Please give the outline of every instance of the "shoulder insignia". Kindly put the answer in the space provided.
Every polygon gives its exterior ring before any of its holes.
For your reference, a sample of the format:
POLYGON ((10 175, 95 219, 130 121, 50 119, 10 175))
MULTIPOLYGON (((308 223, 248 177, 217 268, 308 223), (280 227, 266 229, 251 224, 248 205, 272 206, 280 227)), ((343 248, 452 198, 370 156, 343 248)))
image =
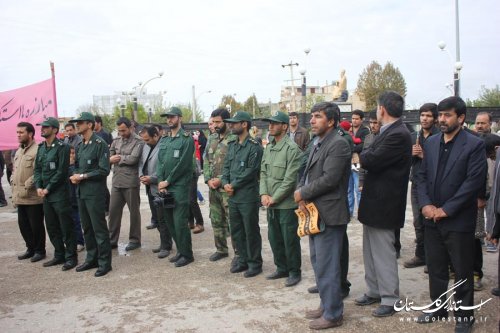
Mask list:
POLYGON ((253 138, 249 138, 249 141, 254 144, 258 144, 256 145, 260 144, 253 138))
POLYGON ((190 134, 186 132, 185 133, 184 131, 183 136, 188 137, 190 136, 190 134))
POLYGON ((345 132, 341 130, 338 130, 338 134, 341 136, 344 136, 345 134, 345 132))
POLYGON ((98 142, 99 144, 103 142, 102 139, 97 139, 95 140, 97 144, 98 142))

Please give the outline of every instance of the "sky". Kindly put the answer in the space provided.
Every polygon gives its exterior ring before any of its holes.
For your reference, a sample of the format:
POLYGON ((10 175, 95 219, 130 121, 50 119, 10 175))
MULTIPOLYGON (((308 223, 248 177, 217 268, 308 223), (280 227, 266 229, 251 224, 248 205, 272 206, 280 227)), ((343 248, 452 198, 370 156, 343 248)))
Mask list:
MULTIPOLYGON (((346 69, 348 91, 354 91, 361 71, 374 60, 384 65, 388 60, 399 68, 407 83, 406 108, 417 108, 425 102, 436 102, 452 94, 446 85, 452 83, 455 58, 455 0, 371 0, 343 1, 332 0, 286 1, 282 0, 154 1, 150 0, 76 1, 0 0, 0 39, 3 51, 0 57, 0 91, 6 91, 50 78, 49 60, 55 63, 59 116, 74 116, 79 106, 92 103, 92 95, 110 95, 117 91, 130 91, 137 83, 155 77, 160 70, 166 74, 160 79, 151 81, 147 86, 148 94, 166 90, 166 104, 190 103, 192 99, 192 85, 196 86, 197 104, 207 117, 224 95, 234 95, 241 103, 254 93, 259 102, 279 102, 281 86, 288 84, 290 70, 281 66, 291 61, 299 63, 299 69, 306 68, 308 84, 321 85, 338 79, 341 70, 346 69), (445 41, 448 52, 438 49, 438 41, 445 41), (311 50, 306 60, 305 48, 311 50)), ((460 51, 463 68, 461 72, 461 97, 475 99, 483 86, 491 88, 500 83, 500 24, 497 17, 500 12, 500 0, 460 0, 460 51)))

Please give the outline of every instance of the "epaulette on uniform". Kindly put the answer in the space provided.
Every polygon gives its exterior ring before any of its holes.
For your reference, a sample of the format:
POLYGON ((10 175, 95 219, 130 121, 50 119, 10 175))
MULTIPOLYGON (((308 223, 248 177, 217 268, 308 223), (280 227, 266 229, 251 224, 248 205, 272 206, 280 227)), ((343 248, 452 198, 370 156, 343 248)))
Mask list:
POLYGON ((183 132, 183 134, 185 137, 189 137, 191 135, 189 133, 185 132, 183 132))
POLYGON ((97 141, 95 142, 100 144, 103 143, 103 140, 98 138, 99 139, 94 140, 97 141))
POLYGON ((338 132, 339 135, 342 136, 346 135, 346 134, 343 130, 339 129, 338 132))
POLYGON ((249 141, 254 144, 259 145, 258 141, 257 141, 253 138, 249 138, 249 141))

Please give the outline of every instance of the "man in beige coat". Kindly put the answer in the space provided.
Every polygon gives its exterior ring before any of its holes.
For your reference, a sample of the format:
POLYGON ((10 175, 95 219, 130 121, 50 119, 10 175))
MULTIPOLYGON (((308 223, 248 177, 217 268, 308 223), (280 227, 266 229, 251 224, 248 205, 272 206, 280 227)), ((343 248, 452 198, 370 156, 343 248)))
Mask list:
POLYGON ((36 262, 45 258, 46 254, 45 246, 46 240, 44 223, 43 202, 43 198, 38 196, 34 183, 33 177, 36 157, 38 146, 34 140, 35 129, 31 123, 25 122, 20 122, 17 126, 17 135, 20 146, 15 155, 14 160, 14 167, 11 180, 13 204, 17 207, 18 213, 18 221, 19 227, 27 248, 26 252, 18 256, 19 261, 30 258, 31 262, 36 262))

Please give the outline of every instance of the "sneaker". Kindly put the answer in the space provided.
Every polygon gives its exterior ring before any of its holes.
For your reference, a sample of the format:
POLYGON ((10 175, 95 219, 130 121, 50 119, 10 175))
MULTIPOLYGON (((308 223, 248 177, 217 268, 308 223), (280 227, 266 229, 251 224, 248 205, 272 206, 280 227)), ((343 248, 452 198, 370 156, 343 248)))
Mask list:
POLYGON ((498 248, 492 243, 488 243, 486 246, 486 252, 494 253, 497 252, 498 248))
POLYGON ((81 252, 81 251, 85 250, 85 245, 81 244, 78 244, 77 247, 77 252, 81 252))
POLYGON ((474 274, 474 291, 480 291, 484 289, 484 287, 482 283, 482 279, 479 276, 479 275, 474 274))

